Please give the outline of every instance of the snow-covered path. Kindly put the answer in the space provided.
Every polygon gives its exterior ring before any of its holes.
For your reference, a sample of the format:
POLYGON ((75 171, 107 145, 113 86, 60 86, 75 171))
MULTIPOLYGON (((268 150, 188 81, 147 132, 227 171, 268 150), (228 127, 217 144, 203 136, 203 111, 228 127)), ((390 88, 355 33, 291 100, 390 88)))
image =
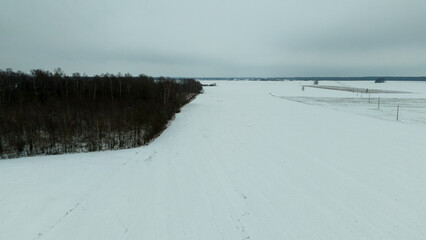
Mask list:
POLYGON ((219 82, 217 87, 209 88, 183 109, 165 132, 149 146, 136 149, 95 153, 48 156, 0 161, 0 239, 257 239, 426 239, 426 125, 392 122, 295 102, 271 96, 296 96, 310 93, 343 96, 349 93, 321 90, 300 91, 300 85, 294 82, 219 82))

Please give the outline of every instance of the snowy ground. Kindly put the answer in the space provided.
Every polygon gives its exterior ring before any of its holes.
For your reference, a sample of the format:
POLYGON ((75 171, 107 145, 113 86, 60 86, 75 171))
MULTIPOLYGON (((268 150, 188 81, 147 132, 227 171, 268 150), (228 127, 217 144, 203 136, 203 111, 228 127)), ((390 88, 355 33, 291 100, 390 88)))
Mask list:
MULTIPOLYGON (((372 118, 373 103, 365 103, 367 110, 362 109, 358 103, 343 104, 341 99, 361 98, 354 93, 312 88, 301 90, 302 82, 218 82, 218 87, 206 87, 205 92, 184 108, 167 130, 149 146, 136 149, 93 153, 35 157, 0 161, 0 239, 225 239, 426 239, 426 133, 426 123, 422 121, 396 121, 386 117, 388 113, 379 109, 372 118)), ((389 82, 381 85, 363 82, 320 82, 320 84, 335 84, 413 92, 409 94, 379 94, 380 99, 416 99, 420 110, 426 94, 426 83, 407 83, 389 82)))
POLYGON ((272 96, 311 105, 318 105, 332 109, 391 121, 399 121, 403 123, 414 124, 426 124, 426 83, 422 82, 391 82, 384 84, 378 84, 367 82, 340 82, 329 81, 320 83, 319 87, 333 85, 332 86, 365 89, 369 88, 371 92, 377 89, 387 91, 404 91, 404 93, 369 93, 351 92, 329 93, 336 90, 305 88, 305 92, 301 93, 296 92, 297 96, 290 94, 290 96, 280 94, 272 96))

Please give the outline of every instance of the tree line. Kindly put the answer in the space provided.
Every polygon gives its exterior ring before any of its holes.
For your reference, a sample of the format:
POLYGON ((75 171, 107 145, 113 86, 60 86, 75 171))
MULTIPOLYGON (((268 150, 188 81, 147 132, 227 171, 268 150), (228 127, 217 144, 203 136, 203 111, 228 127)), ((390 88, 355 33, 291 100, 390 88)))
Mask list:
POLYGON ((40 154, 55 154, 128 148, 140 146, 146 144, 164 129, 167 123, 183 105, 202 91, 202 86, 198 81, 191 79, 154 78, 145 75, 133 76, 129 74, 104 74, 91 77, 77 73, 68 76, 59 68, 51 72, 39 69, 33 70, 28 74, 19 71, 15 73, 12 69, 0 70, 0 154, 1 158, 28 156, 40 154))

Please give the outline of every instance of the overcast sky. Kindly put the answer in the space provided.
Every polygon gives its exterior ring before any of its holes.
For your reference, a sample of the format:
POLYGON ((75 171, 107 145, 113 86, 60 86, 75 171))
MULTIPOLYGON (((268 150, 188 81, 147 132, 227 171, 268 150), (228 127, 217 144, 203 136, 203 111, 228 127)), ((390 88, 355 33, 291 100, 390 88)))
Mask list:
POLYGON ((78 72, 90 75, 104 73, 130 73, 134 75, 142 73, 154 76, 185 76, 192 77, 219 76, 254 76, 265 77, 288 76, 362 76, 395 75, 417 76, 426 75, 426 0, 218 0, 212 1, 198 0, 0 0, 0 69, 10 68, 27 72, 32 69, 39 68, 52 71, 56 67, 60 67, 68 74, 78 72))

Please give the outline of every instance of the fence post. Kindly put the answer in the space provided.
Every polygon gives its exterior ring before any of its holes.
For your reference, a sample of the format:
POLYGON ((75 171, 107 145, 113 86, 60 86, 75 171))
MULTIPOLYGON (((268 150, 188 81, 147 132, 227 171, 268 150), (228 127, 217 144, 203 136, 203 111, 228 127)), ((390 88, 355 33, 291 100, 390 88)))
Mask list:
POLYGON ((397 107, 397 112, 396 121, 400 120, 399 119, 399 104, 397 107))

